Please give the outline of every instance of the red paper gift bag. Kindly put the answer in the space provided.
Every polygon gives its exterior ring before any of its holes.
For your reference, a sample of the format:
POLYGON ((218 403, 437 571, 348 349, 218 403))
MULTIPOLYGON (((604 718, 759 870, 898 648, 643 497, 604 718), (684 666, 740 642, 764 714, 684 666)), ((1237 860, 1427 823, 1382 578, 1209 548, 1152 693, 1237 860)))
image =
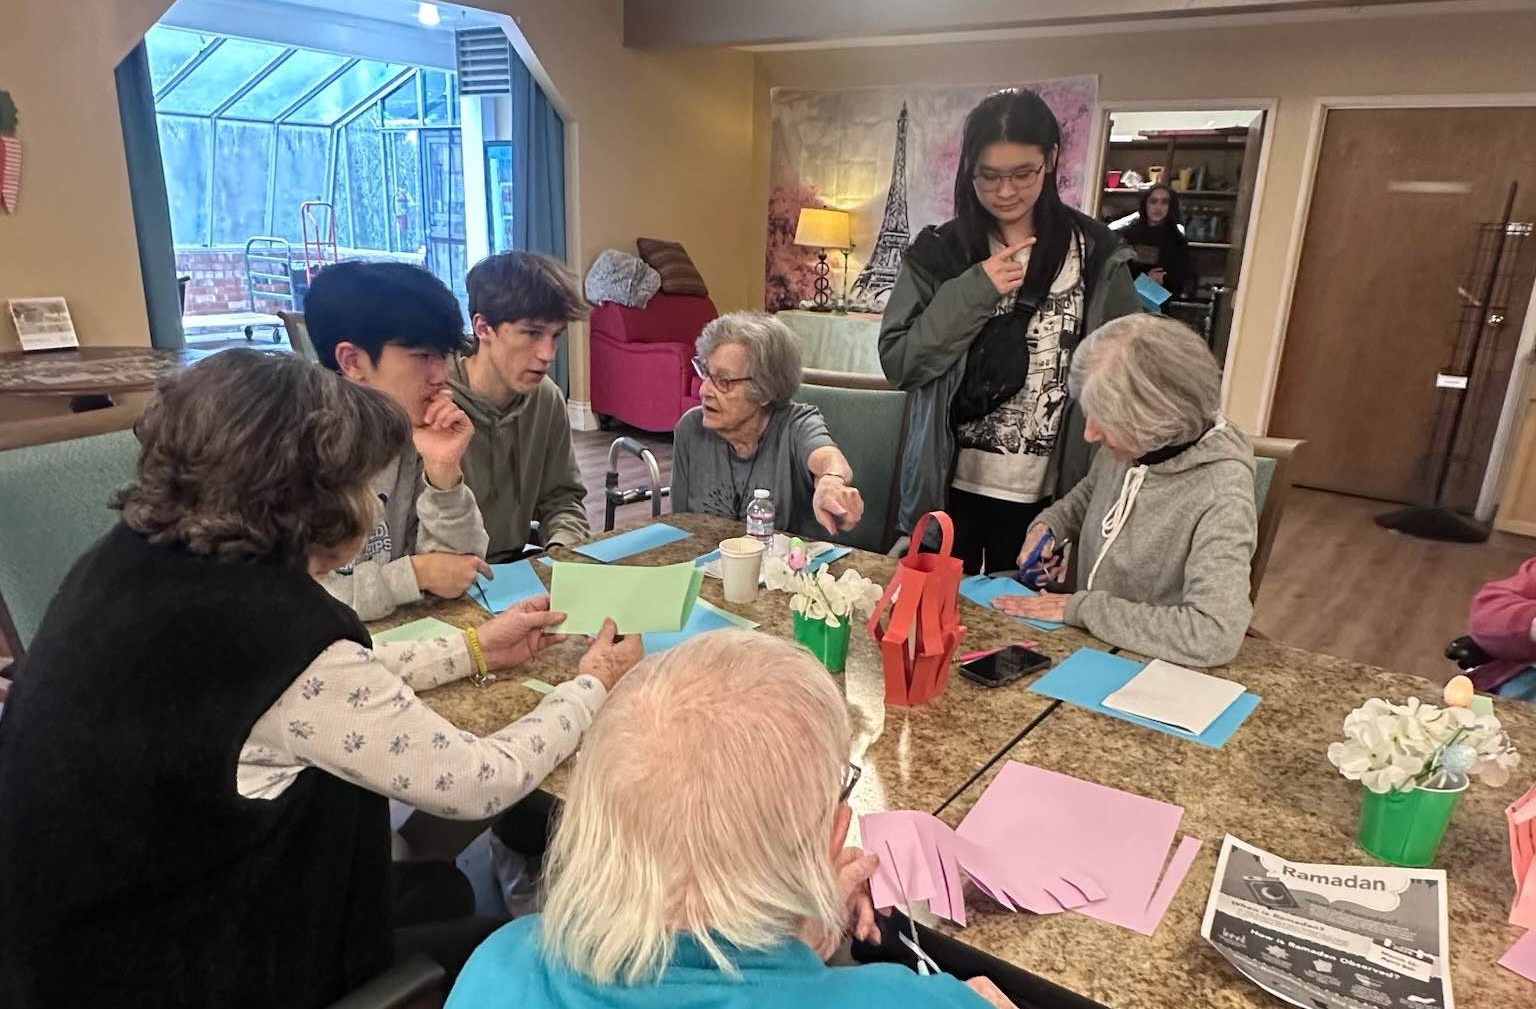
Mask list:
POLYGON ((899 561, 896 575, 888 585, 867 627, 882 651, 887 703, 904 707, 923 703, 943 692, 949 680, 951 658, 967 631, 959 624, 958 593, 963 574, 962 561, 952 556, 953 522, 945 512, 931 512, 920 517, 913 530, 908 554, 899 561), (928 519, 936 519, 942 533, 939 553, 919 553, 928 519))

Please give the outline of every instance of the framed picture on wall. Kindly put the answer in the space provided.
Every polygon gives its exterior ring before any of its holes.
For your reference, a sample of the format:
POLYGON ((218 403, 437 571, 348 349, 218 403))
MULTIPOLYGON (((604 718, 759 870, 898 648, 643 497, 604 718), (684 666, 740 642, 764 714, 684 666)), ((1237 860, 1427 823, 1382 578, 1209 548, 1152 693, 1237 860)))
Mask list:
POLYGON ((65 299, 61 297, 47 298, 10 299, 8 305, 23 351, 33 351, 79 347, 78 341, 65 299))

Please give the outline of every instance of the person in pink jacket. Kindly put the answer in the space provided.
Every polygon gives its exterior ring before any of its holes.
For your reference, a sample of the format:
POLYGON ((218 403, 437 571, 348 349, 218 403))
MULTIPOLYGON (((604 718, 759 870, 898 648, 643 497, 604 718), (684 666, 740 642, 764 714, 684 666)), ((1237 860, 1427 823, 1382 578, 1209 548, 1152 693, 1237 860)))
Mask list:
POLYGON ((1488 583, 1473 597, 1468 620, 1468 633, 1491 656, 1492 660, 1477 667, 1471 675, 1478 690, 1536 702, 1536 557, 1523 563, 1514 576, 1488 583))

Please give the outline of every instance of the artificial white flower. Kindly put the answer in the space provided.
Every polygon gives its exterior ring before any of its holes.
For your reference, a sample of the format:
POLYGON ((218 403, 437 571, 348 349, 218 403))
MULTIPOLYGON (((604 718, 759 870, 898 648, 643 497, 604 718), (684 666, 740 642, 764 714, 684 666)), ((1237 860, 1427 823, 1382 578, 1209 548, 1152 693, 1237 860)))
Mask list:
POLYGON ((764 561, 764 583, 771 590, 791 593, 790 605, 793 611, 813 620, 823 620, 831 626, 837 626, 854 614, 868 616, 883 594, 883 587, 850 568, 835 579, 825 566, 814 573, 796 572, 780 557, 766 557, 764 561))
POLYGON ((1357 780, 1374 792, 1408 791, 1422 784, 1439 766, 1443 751, 1450 745, 1469 746, 1478 756, 1469 773, 1495 788, 1506 782, 1520 758, 1494 715, 1476 715, 1468 708, 1432 706, 1412 697, 1403 705, 1393 705, 1379 698, 1371 698, 1344 718, 1344 741, 1330 744, 1327 757, 1349 780, 1357 780))

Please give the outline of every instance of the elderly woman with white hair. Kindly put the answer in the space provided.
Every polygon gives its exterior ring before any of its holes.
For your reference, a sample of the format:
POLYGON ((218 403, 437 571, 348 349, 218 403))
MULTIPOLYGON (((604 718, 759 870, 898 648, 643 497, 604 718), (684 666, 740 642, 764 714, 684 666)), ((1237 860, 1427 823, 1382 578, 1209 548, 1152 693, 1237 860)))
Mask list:
POLYGON ((643 661, 616 687, 586 737, 546 861, 544 911, 504 926, 475 951, 449 998, 448 1009, 581 1009, 598 1005, 631 1009, 879 1005, 974 1009, 1013 1004, 984 978, 964 983, 944 973, 924 976, 895 963, 831 968, 826 963, 849 929, 864 940, 880 938, 865 886, 879 859, 843 845, 851 814, 842 799, 849 776, 850 727, 842 691, 808 653, 787 642, 747 630, 706 634, 643 661))
POLYGON ((701 406, 688 411, 676 424, 671 482, 673 511, 704 513, 742 520, 758 488, 768 489, 776 509, 775 526, 781 530, 810 538, 853 528, 863 515, 864 501, 855 486, 851 465, 833 441, 818 408, 792 400, 801 383, 801 356, 796 338, 784 323, 765 313, 735 312, 709 322, 697 340, 693 365, 702 382, 701 406))
POLYGON ((1000 599, 994 605, 1013 615, 1066 621, 1115 646, 1174 662, 1199 666, 1220 665, 1235 658, 1251 618, 1250 566, 1257 539, 1253 452, 1247 437, 1220 415, 1220 370, 1204 342, 1189 327, 1160 316, 1137 314, 1112 321, 1088 336, 1072 360, 1068 387, 1085 412, 1085 438, 1102 444, 1086 477, 1031 525, 1018 561, 1022 567, 1036 562, 1057 580, 1065 577, 1063 544, 1075 542, 1076 592, 1000 599))

